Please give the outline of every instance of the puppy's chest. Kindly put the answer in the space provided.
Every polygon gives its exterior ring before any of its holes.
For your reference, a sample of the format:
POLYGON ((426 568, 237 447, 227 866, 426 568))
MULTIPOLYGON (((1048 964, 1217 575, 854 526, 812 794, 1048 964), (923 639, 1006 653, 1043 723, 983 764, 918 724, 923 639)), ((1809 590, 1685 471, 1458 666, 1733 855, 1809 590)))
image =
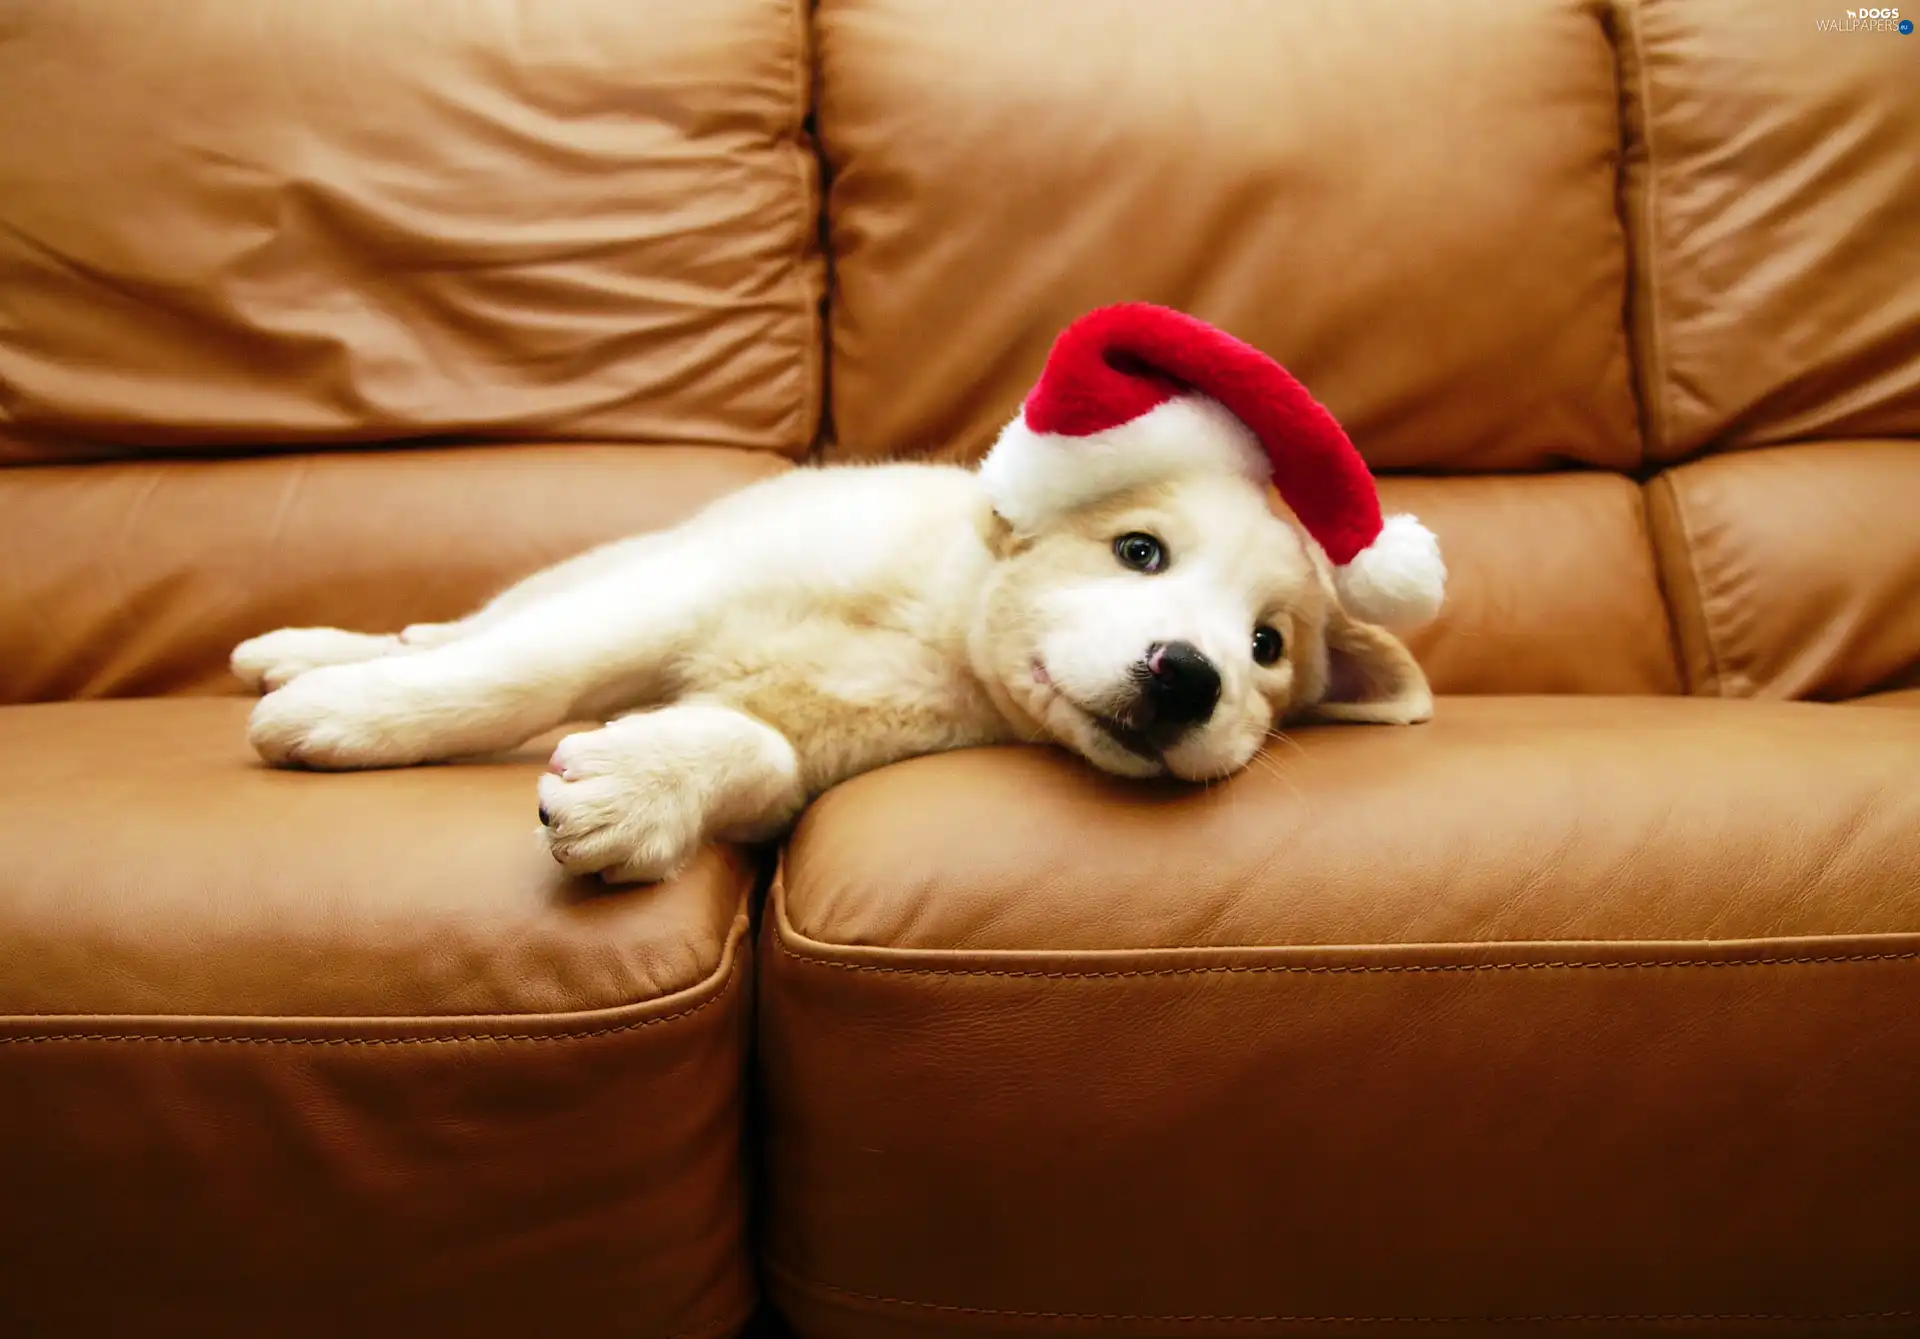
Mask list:
POLYGON ((795 746, 810 784, 817 788, 909 756, 1004 739, 1007 726, 967 664, 963 629, 957 620, 916 603, 867 600, 795 609, 749 604, 729 610, 719 630, 683 667, 685 690, 731 702, 782 731, 795 746))

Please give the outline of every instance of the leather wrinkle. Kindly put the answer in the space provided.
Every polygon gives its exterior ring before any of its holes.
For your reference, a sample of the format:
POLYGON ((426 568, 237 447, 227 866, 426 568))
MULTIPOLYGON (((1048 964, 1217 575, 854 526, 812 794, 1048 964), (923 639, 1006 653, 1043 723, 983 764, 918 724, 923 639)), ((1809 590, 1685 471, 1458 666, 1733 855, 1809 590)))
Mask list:
POLYGON ((1920 551, 1907 517, 1920 479, 1920 451, 1911 439, 1894 437, 1734 450, 1678 464, 1652 486, 1665 491, 1649 498, 1660 525, 1654 537, 1660 570, 1676 585, 1690 571, 1697 601, 1681 586, 1668 592, 1668 605, 1680 622, 1700 695, 1827 701, 1850 699, 1910 676, 1920 654, 1920 624, 1911 594, 1920 575, 1920 551), (1857 535, 1848 545, 1835 546, 1832 535, 1857 535))
POLYGON ((28 95, 47 87, 55 136, 14 128, 21 190, 9 194, 0 243, 23 271, 22 300, 44 310, 5 343, 7 393, 0 396, 0 457, 15 460, 202 454, 458 437, 711 444, 803 453, 817 405, 818 265, 807 202, 785 198, 811 185, 810 153, 798 126, 810 64, 807 0, 679 0, 688 23, 623 24, 603 6, 541 5, 538 13, 455 5, 472 23, 432 26, 415 14, 400 24, 420 37, 417 59, 364 39, 391 25, 380 6, 343 5, 274 33, 199 0, 173 26, 200 62, 155 62, 141 51, 157 34, 89 18, 95 7, 20 26, 0 57, 28 95), (95 70, 108 87, 142 87, 166 110, 125 133, 139 101, 88 97, 61 80, 62 65, 95 70), (102 339, 100 319, 62 321, 58 304, 76 292, 127 316, 125 338, 102 339), (262 50, 296 61, 287 84, 246 57, 262 50), (123 207, 127 189, 155 195, 147 224, 123 207), (96 365, 75 372, 59 358, 62 334, 96 365), (526 202, 557 198, 563 221, 542 223, 526 202), (715 354, 736 349, 765 374, 744 376, 715 354), (350 95, 337 67, 352 61, 365 77, 350 95), (339 282, 314 288, 314 259, 339 282))
MULTIPOLYGON (((1838 435, 1830 429, 1779 433, 1769 431, 1769 423, 1790 412, 1803 389, 1792 381, 1759 393, 1749 404, 1726 416, 1724 425, 1695 452, 1684 458, 1665 462, 1676 466, 1713 455, 1735 453, 1747 449, 1818 445, 1838 435)), ((1867 348, 1823 371, 1819 379, 1857 385, 1876 372, 1896 371, 1904 362, 1920 356, 1920 345, 1912 349, 1888 348, 1867 348)), ((1838 404, 1850 399, 1844 392, 1836 392, 1831 398, 1838 404)))
POLYGON ((1856 238, 1902 235, 1920 215, 1911 172, 1910 82, 1900 69, 1901 39, 1836 43, 1834 62, 1806 61, 1798 19, 1761 0, 1612 0, 1621 36, 1617 55, 1636 103, 1621 123, 1632 163, 1640 296, 1650 305, 1629 335, 1641 346, 1635 372, 1651 409, 1647 449, 1652 458, 1677 464, 1746 447, 1788 445, 1840 437, 1912 436, 1920 317, 1906 273, 1856 238), (1759 94, 1784 82, 1790 92, 1759 94))

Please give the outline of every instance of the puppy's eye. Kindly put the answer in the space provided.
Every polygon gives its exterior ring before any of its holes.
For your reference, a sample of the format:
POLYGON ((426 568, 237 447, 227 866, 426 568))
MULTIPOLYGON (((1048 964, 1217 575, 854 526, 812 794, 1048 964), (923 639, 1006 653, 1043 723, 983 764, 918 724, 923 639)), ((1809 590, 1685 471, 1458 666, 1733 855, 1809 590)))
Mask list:
POLYGON ((1131 532, 1118 537, 1113 544, 1113 551, 1121 564, 1131 569, 1145 573, 1156 573, 1166 568, 1167 556, 1163 544, 1154 536, 1141 532, 1131 532))
POLYGON ((1252 655, 1257 664, 1270 667, 1279 661, 1284 651, 1284 641, 1280 633, 1271 626, 1261 625, 1254 630, 1252 641, 1252 655))

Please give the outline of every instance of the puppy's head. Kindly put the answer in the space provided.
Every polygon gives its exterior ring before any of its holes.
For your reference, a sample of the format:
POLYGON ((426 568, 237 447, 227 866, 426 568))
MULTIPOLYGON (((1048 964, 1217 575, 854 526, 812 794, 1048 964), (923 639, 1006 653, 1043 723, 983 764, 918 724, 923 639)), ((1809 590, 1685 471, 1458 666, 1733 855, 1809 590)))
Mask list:
POLYGON ((1341 606, 1327 558, 1259 481, 1200 461, 1049 509, 1018 527, 996 511, 989 525, 997 560, 974 630, 974 659, 1010 716, 1113 774, 1204 780, 1228 775, 1247 765, 1271 730, 1290 720, 1313 719, 1412 724, 1432 715, 1431 689, 1412 654, 1385 628, 1358 621, 1341 606))
POLYGON ((1416 722, 1431 714, 1431 692, 1415 660, 1392 634, 1357 615, 1414 624, 1432 618, 1444 596, 1445 568, 1434 536, 1410 516, 1384 517, 1368 464, 1329 411, 1267 354, 1189 315, 1149 304, 1125 303, 1091 312, 1058 336, 1039 382, 980 466, 998 562, 975 631, 972 655, 1007 713, 1115 773, 1202 779, 1230 774, 1250 761, 1269 729, 1309 713, 1347 721, 1416 722), (1269 506, 1269 481, 1286 505, 1269 506))

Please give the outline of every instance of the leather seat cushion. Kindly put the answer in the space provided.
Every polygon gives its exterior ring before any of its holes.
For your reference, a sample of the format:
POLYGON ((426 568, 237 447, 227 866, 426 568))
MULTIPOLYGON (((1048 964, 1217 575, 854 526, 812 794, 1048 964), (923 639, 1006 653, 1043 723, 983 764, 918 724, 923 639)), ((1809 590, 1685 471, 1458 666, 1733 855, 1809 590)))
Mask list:
POLYGON ((1920 709, 1920 688, 1911 688, 1870 695, 1852 700, 1846 705, 1915 709, 1920 709))
POLYGON ((1303 730, 1236 779, 1199 792, 1115 783, 1051 751, 996 749, 921 760, 841 786, 813 807, 788 848, 763 937, 760 1063, 767 1095, 770 1279, 803 1334, 900 1335, 929 1324, 1006 1333, 1222 1334, 1496 1332, 1516 1321, 1694 1321, 1728 1333, 1788 1321, 1896 1329, 1920 1312, 1920 1163, 1913 1156, 1920 1077, 1920 717, 1826 706, 1671 699, 1447 699, 1427 727, 1303 730))
POLYGON ((0 1255, 9 1261, 0 1333, 319 1336, 366 1332, 477 1335, 586 1331, 659 1336, 732 1332, 752 1306, 739 1156, 752 868, 741 856, 716 849, 671 884, 616 892, 566 878, 536 845, 534 784, 544 753, 470 765, 340 776, 272 772, 249 758, 242 700, 177 699, 0 708, 0 1146, 34 1153, 0 1163, 0 1255), (111 1260, 111 1286, 73 1270, 111 1260))

